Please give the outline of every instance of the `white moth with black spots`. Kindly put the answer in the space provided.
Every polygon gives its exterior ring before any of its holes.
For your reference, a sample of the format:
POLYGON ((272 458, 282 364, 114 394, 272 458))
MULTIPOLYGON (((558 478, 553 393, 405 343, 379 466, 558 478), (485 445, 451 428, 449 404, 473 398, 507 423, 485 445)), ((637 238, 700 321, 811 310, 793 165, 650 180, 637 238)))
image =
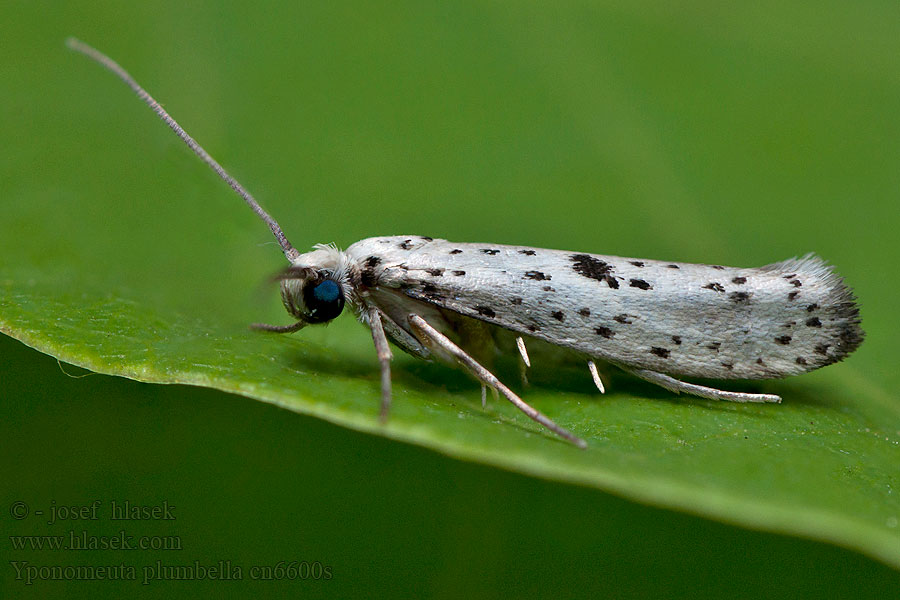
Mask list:
POLYGON ((525 366, 531 366, 525 340, 540 340, 582 355, 599 390, 604 391, 594 360, 600 359, 674 392, 737 402, 781 402, 777 395, 725 391, 679 380, 674 375, 719 379, 770 379, 807 372, 843 359, 864 340, 854 294, 822 260, 812 255, 756 268, 739 268, 638 259, 495 244, 456 243, 422 236, 377 237, 360 241, 343 250, 319 244, 312 252, 300 254, 285 237, 280 227, 239 183, 230 176, 117 63, 80 41, 69 39, 69 46, 101 63, 125 81, 203 161, 225 180, 272 230, 291 266, 279 276, 283 303, 296 322, 285 326, 255 325, 258 329, 286 333, 336 318, 348 303, 359 320, 370 327, 381 367, 382 419, 387 417, 391 396, 389 340, 412 355, 425 359, 437 358, 461 364, 482 383, 482 398, 487 387, 499 392, 534 420, 580 447, 586 443, 524 402, 485 367, 505 337, 513 338, 525 366))

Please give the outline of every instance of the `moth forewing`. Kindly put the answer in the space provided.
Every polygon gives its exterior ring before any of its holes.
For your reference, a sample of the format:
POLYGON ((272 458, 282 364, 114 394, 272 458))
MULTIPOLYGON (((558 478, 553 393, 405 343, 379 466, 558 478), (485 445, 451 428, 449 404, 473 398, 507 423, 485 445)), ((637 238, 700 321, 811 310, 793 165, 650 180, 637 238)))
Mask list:
MULTIPOLYGON (((767 379, 802 373, 841 360, 862 343, 863 335, 853 294, 822 260, 812 255, 758 268, 737 268, 629 258, 506 245, 458 243, 413 236, 364 239, 346 250, 364 268, 362 277, 376 289, 387 288, 413 300, 440 309, 436 320, 452 331, 452 314, 475 319, 638 371, 721 379, 767 379)), ((772 401, 773 395, 759 395, 758 401, 772 401)), ((680 391, 696 393, 696 389, 685 385, 680 391)))

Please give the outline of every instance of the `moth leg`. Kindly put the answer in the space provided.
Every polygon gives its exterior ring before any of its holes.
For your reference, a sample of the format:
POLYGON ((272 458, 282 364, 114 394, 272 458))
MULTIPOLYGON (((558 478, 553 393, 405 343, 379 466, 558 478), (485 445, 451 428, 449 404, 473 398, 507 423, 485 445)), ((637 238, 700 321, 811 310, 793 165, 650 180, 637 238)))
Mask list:
MULTIPOLYGON (((481 387, 481 399, 482 409, 486 408, 487 395, 486 393, 489 386, 482 384, 481 387)), ((495 402, 499 400, 499 397, 497 389, 493 387, 491 387, 492 394, 495 402)))
POLYGON ((455 358, 458 362, 467 367, 482 384, 493 388, 501 393, 513 404, 529 417, 553 432, 581 448, 587 448, 586 442, 560 426, 522 400, 501 382, 491 373, 419 315, 411 314, 407 318, 414 332, 425 345, 436 345, 455 358))
POLYGON ((262 323, 254 323, 250 325, 251 329, 277 333, 290 333, 298 331, 308 324, 302 321, 298 321, 297 323, 281 326, 262 323))
POLYGON ((516 339, 516 343, 521 356, 525 366, 530 367, 531 366, 524 340, 520 335, 516 339))
POLYGON ((383 327, 381 315, 377 309, 371 308, 368 312, 368 323, 370 327, 374 343, 381 368, 381 390, 382 392, 379 418, 382 424, 386 423, 391 403, 391 382, 390 365, 392 358, 392 354, 383 327))
POLYGON ((684 393, 703 398, 744 403, 750 402, 755 403, 771 402, 780 404, 781 396, 769 394, 758 394, 727 391, 681 381, 665 374, 649 370, 622 366, 623 369, 645 380, 658 385, 670 391, 677 393, 684 393))
POLYGON ((527 369, 531 366, 530 361, 525 344, 524 339, 520 336, 516 336, 516 344, 522 358, 522 362, 519 363, 519 373, 521 382, 523 386, 528 386, 527 369))
POLYGON ((601 379, 598 372, 595 362, 592 360, 588 360, 588 367, 593 380, 595 384, 599 390, 601 394, 605 393, 605 389, 601 379))

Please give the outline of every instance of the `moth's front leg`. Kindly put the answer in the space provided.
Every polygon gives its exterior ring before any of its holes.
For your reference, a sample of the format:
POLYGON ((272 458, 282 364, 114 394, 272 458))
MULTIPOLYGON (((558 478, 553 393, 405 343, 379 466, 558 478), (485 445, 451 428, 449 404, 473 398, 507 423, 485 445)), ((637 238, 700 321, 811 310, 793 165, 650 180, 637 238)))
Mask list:
POLYGON ((381 313, 374 307, 368 309, 367 316, 367 321, 370 327, 374 343, 381 368, 381 389, 382 393, 380 413, 379 417, 382 424, 386 422, 390 410, 391 398, 391 380, 390 365, 392 358, 392 354, 384 331, 381 313))
POLYGON ((408 320, 414 334, 425 345, 431 347, 436 346, 454 358, 465 367, 483 384, 498 390, 513 404, 529 417, 538 423, 581 448, 587 448, 587 443, 572 433, 558 425, 553 421, 522 400, 479 363, 448 338, 428 323, 425 319, 418 315, 410 314, 408 320))

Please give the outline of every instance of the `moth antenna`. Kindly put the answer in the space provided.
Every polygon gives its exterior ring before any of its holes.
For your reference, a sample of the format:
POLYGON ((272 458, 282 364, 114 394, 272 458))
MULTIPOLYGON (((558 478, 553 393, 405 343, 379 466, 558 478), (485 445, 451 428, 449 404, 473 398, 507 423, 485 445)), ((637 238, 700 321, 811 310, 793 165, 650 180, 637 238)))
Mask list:
POLYGON ((182 141, 242 198, 250 207, 269 227, 282 249, 287 259, 292 262, 300 254, 287 239, 277 222, 266 212, 246 189, 235 179, 213 158, 163 109, 161 105, 142 88, 132 76, 113 60, 101 52, 73 37, 66 39, 66 45, 71 49, 81 53, 111 71, 132 89, 175 133, 182 141))

